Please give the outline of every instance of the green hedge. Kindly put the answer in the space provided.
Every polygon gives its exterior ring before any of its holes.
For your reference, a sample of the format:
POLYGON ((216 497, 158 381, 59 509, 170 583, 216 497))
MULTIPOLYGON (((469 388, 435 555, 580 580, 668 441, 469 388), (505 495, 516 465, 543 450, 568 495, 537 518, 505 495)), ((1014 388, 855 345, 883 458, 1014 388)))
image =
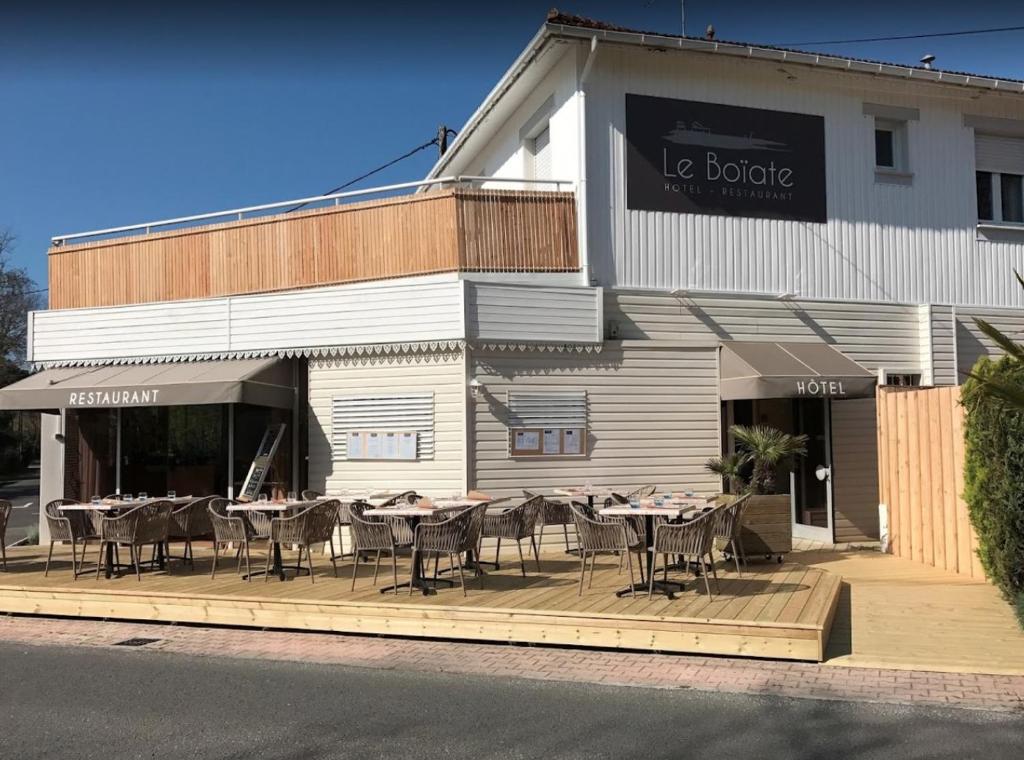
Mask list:
MULTIPOLYGON (((962 399, 966 410, 965 429, 966 458, 965 463, 965 499, 978 539, 980 560, 989 579, 995 583, 1014 607, 1020 622, 1024 628, 1024 410, 1011 406, 988 393, 983 382, 972 378, 963 385, 962 399)), ((974 367, 973 374, 983 378, 997 379, 1024 387, 1024 365, 1005 357, 995 361, 983 357, 974 367)))

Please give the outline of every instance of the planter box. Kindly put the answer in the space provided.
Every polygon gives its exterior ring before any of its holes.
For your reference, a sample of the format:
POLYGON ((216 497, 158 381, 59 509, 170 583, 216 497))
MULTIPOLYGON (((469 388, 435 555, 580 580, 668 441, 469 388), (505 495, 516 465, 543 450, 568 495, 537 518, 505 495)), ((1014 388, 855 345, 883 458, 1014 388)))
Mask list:
MULTIPOLYGON (((762 555, 782 555, 792 551, 791 497, 787 493, 777 495, 754 495, 749 498, 744 515, 741 534, 744 550, 749 560, 762 555)), ((735 495, 723 495, 722 498, 731 501, 735 499, 735 495)))

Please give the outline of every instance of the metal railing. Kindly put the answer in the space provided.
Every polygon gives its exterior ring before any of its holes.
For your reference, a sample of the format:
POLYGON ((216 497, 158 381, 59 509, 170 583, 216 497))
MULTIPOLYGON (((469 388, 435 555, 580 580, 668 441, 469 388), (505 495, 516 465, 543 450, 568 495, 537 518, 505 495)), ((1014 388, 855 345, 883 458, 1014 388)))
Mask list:
POLYGON ((481 183, 492 183, 553 186, 556 192, 567 186, 572 189, 576 183, 572 180, 520 178, 490 177, 470 175, 458 175, 396 184, 289 200, 187 216, 76 233, 53 236, 50 240, 55 247, 69 242, 133 232, 148 234, 160 228, 233 217, 237 220, 252 218, 245 215, 297 206, 307 206, 332 202, 337 206, 345 199, 403 191, 414 191, 435 186, 481 183))

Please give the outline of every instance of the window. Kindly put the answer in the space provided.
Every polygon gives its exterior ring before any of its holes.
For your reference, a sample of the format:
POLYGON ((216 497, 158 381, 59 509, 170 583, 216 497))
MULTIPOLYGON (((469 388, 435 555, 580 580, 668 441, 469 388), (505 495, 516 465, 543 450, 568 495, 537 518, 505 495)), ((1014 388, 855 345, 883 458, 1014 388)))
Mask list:
POLYGON ((891 373, 885 372, 884 385, 902 387, 915 387, 920 386, 921 381, 921 377, 920 373, 891 373))
POLYGON ((995 218, 993 214, 993 196, 992 191, 993 175, 989 172, 976 172, 977 214, 979 220, 992 220, 995 218))
POLYGON ((1000 175, 1002 220, 1010 222, 1024 222, 1024 197, 1022 197, 1022 175, 1004 173, 1000 175))
POLYGON ((585 391, 538 393, 508 392, 508 417, 509 451, 511 457, 536 456, 585 456, 587 452, 587 398, 585 391))
POLYGON ((347 396, 335 396, 332 400, 332 418, 331 441, 334 460, 381 459, 434 459, 434 399, 432 391, 418 393, 347 396))
POLYGON ((529 178, 538 179, 548 179, 552 177, 551 166, 551 156, 549 127, 545 125, 529 142, 530 162, 531 169, 529 178))
POLYGON ((1024 224, 1024 138, 978 134, 975 138, 976 158, 976 188, 977 214, 979 221, 1003 222, 1013 224, 1024 224))
POLYGON ((909 164, 907 156, 907 127, 906 122, 875 118, 875 163, 876 169, 887 170, 897 172, 909 172, 909 164))

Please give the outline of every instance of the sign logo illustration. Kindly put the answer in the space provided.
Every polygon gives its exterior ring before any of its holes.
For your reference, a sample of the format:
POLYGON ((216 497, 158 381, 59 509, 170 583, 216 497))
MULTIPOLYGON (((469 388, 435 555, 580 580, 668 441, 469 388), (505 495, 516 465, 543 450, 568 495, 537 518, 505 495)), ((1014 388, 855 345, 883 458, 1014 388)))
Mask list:
POLYGON ((783 219, 821 223, 827 219, 825 180, 824 119, 819 116, 627 94, 626 98, 627 180, 627 204, 629 209, 783 219))

